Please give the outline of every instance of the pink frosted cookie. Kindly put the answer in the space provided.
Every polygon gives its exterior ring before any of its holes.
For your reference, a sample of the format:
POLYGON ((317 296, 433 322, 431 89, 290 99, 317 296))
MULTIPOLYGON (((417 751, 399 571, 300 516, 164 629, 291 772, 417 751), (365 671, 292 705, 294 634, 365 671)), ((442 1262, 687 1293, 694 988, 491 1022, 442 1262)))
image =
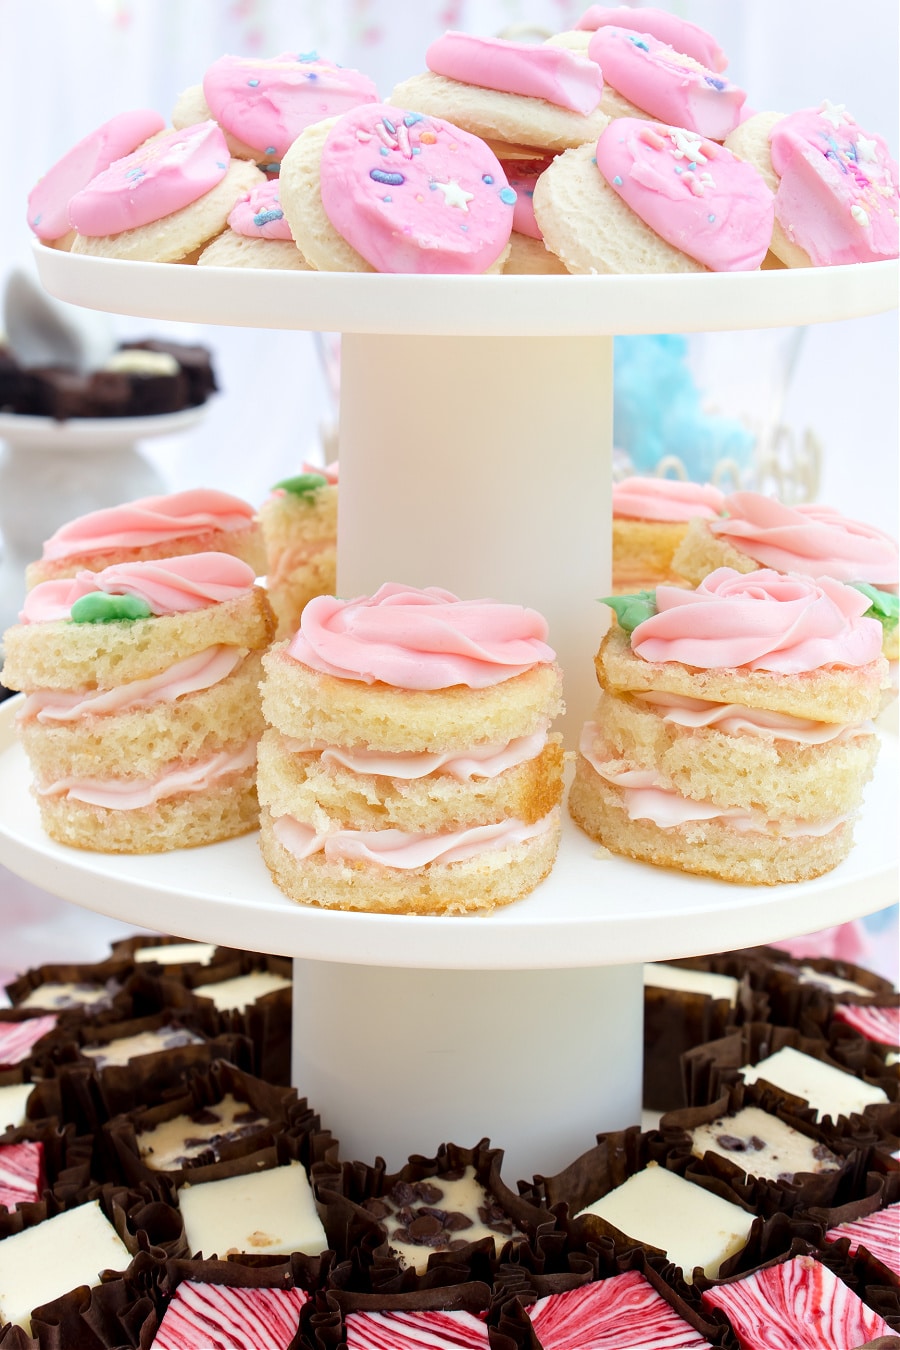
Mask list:
POLYGON ((500 161, 510 186, 516 193, 513 220, 513 231, 510 241, 510 255, 504 269, 505 274, 566 274, 567 270, 562 262, 544 246, 542 236, 534 214, 533 195, 536 182, 552 161, 552 156, 505 158, 501 157, 500 161))
POLYGON ((8 1068, 16 1065, 28 1058, 38 1041, 55 1029, 59 1018, 55 1015, 50 1014, 15 1022, 0 1022, 0 1069, 8 1068))
POLYGON ((721 73, 727 66, 728 60, 713 36, 702 28, 668 11, 650 7, 642 7, 636 10, 628 6, 610 7, 594 5, 584 12, 575 25, 577 30, 595 31, 608 26, 649 34, 661 42, 669 45, 677 51, 686 54, 716 73, 721 73))
POLYGON ((261 267, 309 271, 309 267, 295 243, 280 203, 280 185, 278 179, 273 179, 259 185, 239 199, 228 218, 228 229, 208 246, 198 258, 198 265, 261 267))
POLYGON ((826 1238, 832 1242, 846 1237, 850 1239, 850 1254, 854 1253, 862 1246, 900 1278, 900 1203, 896 1203, 856 1221, 841 1224, 827 1231, 826 1238))
POLYGON ((228 215, 240 195, 264 179, 256 166, 231 158, 221 131, 214 122, 208 121, 184 130, 173 130, 146 143, 133 153, 110 164, 69 200, 69 218, 77 233, 72 252, 149 261, 185 261, 225 227, 228 215))
POLYGON ((219 124, 233 156, 258 161, 267 172, 278 172, 280 160, 300 133, 312 123, 339 115, 359 105, 378 102, 378 92, 372 80, 360 72, 319 57, 315 51, 297 53, 287 52, 270 59, 224 55, 212 64, 204 74, 202 85, 189 88, 179 98, 173 113, 173 124, 180 128, 212 118, 219 124))
POLYGON ((239 1345, 242 1350, 285 1350, 294 1342, 299 1326, 300 1311, 308 1300, 308 1294, 297 1288, 247 1288, 185 1280, 178 1286, 168 1305, 149 1350, 230 1350, 239 1345))
POLYGON ((297 140, 283 160, 281 176, 281 202, 298 246, 314 267, 323 270, 472 274, 500 270, 508 252, 515 197, 495 156, 479 139, 442 120, 384 104, 355 109, 336 120, 312 126, 297 140))
POLYGON ((39 1200, 46 1181, 44 1170, 44 1147, 41 1141, 24 1141, 14 1144, 0 1145, 0 1209, 4 1206, 11 1211, 19 1204, 35 1202, 39 1200))
POLYGON ((596 138, 608 119, 601 103, 604 85, 600 67, 585 55, 558 46, 529 44, 448 31, 430 46, 426 54, 427 72, 408 79, 394 89, 390 102, 443 118, 490 142, 521 145, 554 152, 596 138))
POLYGON ((595 148, 586 145, 557 157, 535 187, 534 209, 546 243, 573 272, 650 272, 751 270, 759 267, 767 252, 774 214, 774 198, 757 172, 723 147, 683 129, 632 118, 616 118, 601 135, 595 148))
POLYGON ((818 109, 806 109, 786 116, 772 112, 759 113, 745 121, 730 134, 725 143, 740 157, 755 165, 775 192, 775 221, 771 244, 772 253, 789 266, 825 266, 897 258, 900 214, 898 195, 898 169, 882 136, 862 130, 842 105, 824 101, 818 109))
POLYGON ((742 1350, 848 1350, 890 1333, 889 1325, 823 1264, 810 1256, 797 1256, 738 1279, 727 1281, 704 1291, 701 1297, 706 1305, 723 1311, 734 1329, 742 1350))
POLYGON ((525 1309, 542 1350, 582 1350, 588 1346, 607 1347, 611 1350, 687 1350, 701 1350, 711 1343, 674 1311, 672 1307, 639 1272, 629 1271, 613 1277, 545 1297, 525 1309))
POLYGON ((41 559, 29 565, 25 578, 29 588, 43 581, 74 575, 85 568, 96 572, 115 562, 134 562, 207 551, 229 553, 248 563, 259 575, 265 571, 265 555, 261 531, 254 508, 244 500, 215 489, 198 488, 160 496, 141 498, 118 506, 98 509, 65 523, 44 542, 41 559))
POLYGON ((859 1032, 867 1039, 894 1049, 900 1048, 900 1007, 847 1004, 838 1004, 834 1015, 835 1021, 845 1024, 859 1032))
POLYGON ((64 249, 70 246, 75 234, 68 213, 69 201, 98 174, 107 169, 115 161, 134 152, 141 144, 164 129, 164 119, 155 111, 141 109, 118 114, 78 142, 39 180, 28 196, 28 224, 41 241, 64 249))
POLYGON ((597 30, 589 44, 589 57, 600 65, 607 83, 649 116, 715 140, 721 140, 738 125, 746 97, 745 92, 692 57, 657 39, 648 32, 637 33, 628 29, 604 26, 597 30))
POLYGON ((489 1335, 486 1323, 467 1311, 420 1311, 410 1312, 389 1311, 385 1312, 351 1312, 345 1319, 346 1350, 489 1350, 489 1335))

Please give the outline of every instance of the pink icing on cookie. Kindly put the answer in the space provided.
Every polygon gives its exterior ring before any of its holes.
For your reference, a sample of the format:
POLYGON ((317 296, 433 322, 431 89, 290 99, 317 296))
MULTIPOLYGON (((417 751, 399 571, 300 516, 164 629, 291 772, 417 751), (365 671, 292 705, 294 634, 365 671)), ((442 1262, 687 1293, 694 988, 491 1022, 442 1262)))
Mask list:
POLYGON ((255 574, 247 564, 230 555, 214 552, 192 554, 158 561, 115 564, 99 572, 81 571, 76 577, 40 583, 28 593, 19 617, 22 623, 50 622, 69 619, 73 604, 83 596, 97 592, 113 595, 129 595, 144 600, 156 616, 188 612, 238 598, 248 593, 255 583, 255 574))
POLYGON ((136 499, 129 503, 88 513, 63 525, 44 543, 41 559, 49 561, 110 550, 138 548, 216 531, 230 531, 250 528, 254 518, 254 508, 245 501, 226 493, 209 489, 193 489, 173 494, 136 499))
POLYGON ((698 1350, 711 1344, 688 1324, 638 1271, 629 1271, 610 1278, 541 1298, 526 1311, 543 1350, 581 1350, 588 1346, 628 1346, 630 1350, 698 1350))
POLYGON ((648 32, 639 33, 622 28, 602 27, 596 31, 589 44, 589 57, 599 64, 608 83, 627 99, 654 117, 712 139, 721 140, 738 125, 745 92, 692 57, 657 39, 648 32))
POLYGON ((596 62, 565 48, 481 37, 451 30, 431 44, 426 53, 426 64, 433 73, 467 84, 521 96, 538 98, 583 115, 588 115, 598 107, 603 91, 603 76, 596 62))
POLYGON ((72 197, 115 161, 134 152, 142 143, 165 127, 164 119, 155 111, 140 109, 121 113, 111 119, 82 139, 48 170, 29 193, 27 212, 29 226, 41 240, 52 241, 61 238, 72 229, 67 208, 72 197))
MULTIPOLYGON (((900 1007, 894 1006, 883 1007, 867 1005, 843 1004, 836 1008, 834 1016, 836 1021, 841 1022, 860 1032, 867 1039, 894 1048, 900 1048, 900 1007)), ((900 1239, 900 1224, 895 1231, 900 1239)), ((896 1257, 900 1263, 900 1249, 896 1257)))
POLYGON ((771 162, 780 179, 775 202, 775 215, 790 240, 806 251, 814 265, 836 265, 898 257, 898 168, 883 137, 862 131, 843 107, 826 101, 820 108, 799 111, 777 121, 770 134, 771 162))
POLYGON ((69 205, 69 217, 72 227, 87 237, 112 235, 158 221, 188 206, 212 189, 225 177, 230 161, 230 155, 222 131, 212 120, 180 130, 173 130, 145 144, 131 154, 114 162, 71 198, 69 205))
POLYGON ((291 231, 280 204, 278 179, 273 179, 258 186, 239 200, 228 216, 228 226, 238 234, 251 238, 293 241, 291 231))
POLYGON ((336 231, 376 270, 386 272, 471 274, 485 272, 505 249, 511 232, 515 197, 495 156, 483 141, 445 121, 385 105, 357 109, 341 117, 330 130, 322 153, 320 189, 323 207, 336 231))
POLYGON ((882 640, 880 623, 864 617, 868 597, 826 576, 816 581, 808 577, 765 570, 744 574, 722 567, 711 573, 694 591, 667 585, 657 586, 657 613, 636 626, 631 635, 631 648, 640 658, 654 662, 676 661, 699 669, 740 668, 796 674, 828 667, 860 667, 879 658, 882 640))
POLYGON ((628 6, 608 7, 596 5, 589 8, 576 23, 576 29, 593 31, 608 26, 650 34, 658 40, 693 58, 714 72, 721 73, 727 66, 728 60, 713 36, 702 28, 668 11, 650 7, 634 10, 628 6))
POLYGON ((378 102, 378 92, 373 81, 357 70, 342 67, 320 57, 314 52, 280 54, 269 61, 225 55, 210 65, 203 78, 203 93, 213 118, 230 134, 256 150, 263 159, 279 161, 296 138, 311 124, 343 113, 362 104, 378 102))
POLYGON ((896 1203, 859 1220, 839 1225, 825 1233, 830 1242, 844 1238, 850 1238, 850 1254, 854 1253, 863 1245, 869 1252, 890 1269, 900 1278, 900 1203, 896 1203))
POLYGON ((727 496, 723 507, 727 515, 710 523, 710 533, 728 542, 763 566, 786 572, 801 572, 816 576, 827 575, 844 582, 863 581, 876 586, 895 586, 900 576, 900 560, 896 541, 876 527, 852 519, 825 505, 813 503, 790 507, 759 493, 744 491, 727 496))
POLYGON ((39 1201, 46 1180, 44 1170, 44 1149, 42 1141, 27 1141, 0 1146, 0 1207, 4 1206, 11 1211, 19 1204, 39 1201))
POLYGON ((613 484, 612 493, 613 518, 671 522, 686 522, 695 517, 715 518, 722 509, 724 494, 711 483, 699 483, 659 477, 630 477, 613 484))
POLYGON ((599 172, 632 210, 667 242, 713 271, 752 270, 758 268, 768 250, 774 219, 774 196, 756 170, 717 144, 682 129, 633 118, 615 118, 598 139, 596 159, 599 172))
POLYGON ((418 589, 387 582, 371 597, 345 601, 329 596, 316 597, 304 608, 300 628, 287 649, 291 657, 324 674, 370 683, 379 682, 403 689, 436 690, 464 684, 473 689, 492 686, 555 659, 555 652, 546 644, 547 624, 535 610, 486 600, 465 601, 438 587, 418 589))
POLYGON ((552 162, 553 156, 548 155, 525 159, 513 159, 500 161, 510 187, 516 192, 516 198, 513 214, 513 231, 537 239, 544 238, 535 218, 533 203, 533 196, 535 184, 540 176, 552 162))
POLYGON ((827 1267, 810 1256, 799 1256, 706 1290, 700 1295, 707 1306, 723 1310, 736 1331, 741 1350, 849 1350, 890 1332, 890 1326, 827 1267))
POLYGON ((298 1288, 243 1288, 184 1279, 178 1286, 169 1303, 151 1346, 151 1350, 196 1350, 240 1344, 246 1350, 285 1350, 295 1340, 299 1324, 300 1312, 310 1296, 298 1288))

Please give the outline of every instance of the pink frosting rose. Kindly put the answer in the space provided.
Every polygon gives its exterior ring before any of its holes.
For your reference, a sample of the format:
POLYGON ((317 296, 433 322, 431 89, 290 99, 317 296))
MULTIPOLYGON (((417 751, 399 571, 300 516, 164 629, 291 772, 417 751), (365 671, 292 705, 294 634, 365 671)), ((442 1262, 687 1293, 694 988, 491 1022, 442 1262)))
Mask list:
POLYGON ((714 519, 723 508, 724 494, 715 485, 658 477, 630 477, 613 484, 612 495, 613 518, 671 522, 686 522, 695 517, 714 519))
POLYGON ((763 566, 786 572, 795 571, 817 576, 827 575, 844 582, 864 581, 875 586, 895 586, 900 576, 897 543, 890 536, 873 526, 849 518, 829 506, 813 503, 790 507, 760 493, 745 491, 732 494, 724 502, 725 517, 711 522, 710 531, 717 537, 729 542, 763 566))
POLYGON ((187 555, 159 561, 145 561, 112 565, 99 572, 81 571, 74 577, 40 583, 28 593, 19 617, 21 623, 37 623, 68 619, 76 601, 88 594, 102 592, 111 595, 129 595, 145 601, 156 616, 188 612, 237 598, 251 589, 255 583, 253 568, 233 556, 216 552, 187 555))
POLYGON ((436 586, 420 589, 385 582, 373 596, 344 601, 330 596, 315 597, 304 609, 299 630, 288 646, 289 655, 305 665, 331 676, 418 690, 437 690, 462 684, 474 689, 492 686, 556 658, 553 650, 546 644, 547 624, 535 610, 488 600, 465 601, 436 586))
POLYGON ((191 489, 167 495, 146 497, 124 504, 87 513, 61 526, 43 545, 42 560, 47 561, 109 550, 137 548, 215 531, 229 531, 250 528, 254 519, 254 507, 238 497, 213 489, 191 489))
POLYGON ((700 669, 741 668, 795 675, 826 667, 862 667, 879 658, 882 644, 881 624, 863 616, 870 603, 866 595, 829 577, 812 578, 795 574, 785 575, 766 568, 746 575, 724 566, 711 573, 694 591, 666 585, 657 587, 657 613, 636 626, 631 635, 632 650, 645 661, 676 662, 700 669))

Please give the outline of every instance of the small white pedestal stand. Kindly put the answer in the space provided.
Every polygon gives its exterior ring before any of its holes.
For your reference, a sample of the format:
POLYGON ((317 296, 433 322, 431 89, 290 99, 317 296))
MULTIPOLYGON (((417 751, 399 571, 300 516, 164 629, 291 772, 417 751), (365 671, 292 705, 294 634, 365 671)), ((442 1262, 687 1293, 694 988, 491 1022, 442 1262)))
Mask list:
MULTIPOLYGON (((891 900, 895 852, 881 828, 892 809, 893 778, 881 772, 861 827, 868 843, 825 879, 772 891, 726 886, 618 860, 604 861, 574 826, 567 829, 557 867, 534 895, 496 915, 442 920, 303 911, 275 893, 246 839, 161 859, 75 858, 42 838, 30 803, 2 823, 0 858, 15 870, 91 907, 178 933, 295 954, 294 1079, 341 1141, 343 1156, 370 1158, 376 1149, 395 1167, 413 1150, 428 1152, 446 1138, 469 1145, 486 1132, 507 1151, 507 1177, 552 1172, 592 1143, 595 1134, 640 1119, 642 960, 775 939, 873 910, 891 900)), ((672 332, 807 323, 877 312, 895 304, 897 269, 894 264, 800 272, 664 277, 405 277, 228 271, 94 260, 36 249, 40 277, 51 293, 76 303, 149 317, 343 332, 339 592, 361 595, 390 579, 527 604, 545 613, 566 677, 566 738, 571 745, 597 696, 591 663, 605 621, 597 601, 608 589, 613 333, 672 332)), ((0 777, 23 791, 23 761, 9 748, 0 759, 0 777)))

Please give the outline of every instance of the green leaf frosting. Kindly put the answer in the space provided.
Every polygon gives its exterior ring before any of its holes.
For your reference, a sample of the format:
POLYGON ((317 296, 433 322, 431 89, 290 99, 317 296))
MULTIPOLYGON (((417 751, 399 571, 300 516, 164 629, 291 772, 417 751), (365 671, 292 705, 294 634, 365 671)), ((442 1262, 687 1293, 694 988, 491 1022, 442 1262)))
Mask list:
POLYGON ((114 595, 103 592, 92 592, 78 599, 72 606, 70 613, 71 621, 77 623, 107 623, 121 621, 133 621, 151 617, 152 611, 148 603, 140 597, 127 594, 123 595, 114 595))
POLYGON ((322 487, 327 485, 327 478, 321 474, 311 473, 306 473, 282 480, 274 485, 274 489, 281 489, 294 495, 301 496, 311 495, 322 487))
POLYGON ((610 606, 615 612, 619 625, 625 632, 630 633, 641 623, 652 616, 657 612, 655 590, 644 590, 636 593, 602 597, 601 602, 610 606))
POLYGON ((878 619, 882 624, 886 632, 891 632, 897 627, 900 620, 900 597, 888 592, 883 591, 863 582, 859 582, 850 584, 869 599, 871 603, 869 608, 864 616, 878 619))

